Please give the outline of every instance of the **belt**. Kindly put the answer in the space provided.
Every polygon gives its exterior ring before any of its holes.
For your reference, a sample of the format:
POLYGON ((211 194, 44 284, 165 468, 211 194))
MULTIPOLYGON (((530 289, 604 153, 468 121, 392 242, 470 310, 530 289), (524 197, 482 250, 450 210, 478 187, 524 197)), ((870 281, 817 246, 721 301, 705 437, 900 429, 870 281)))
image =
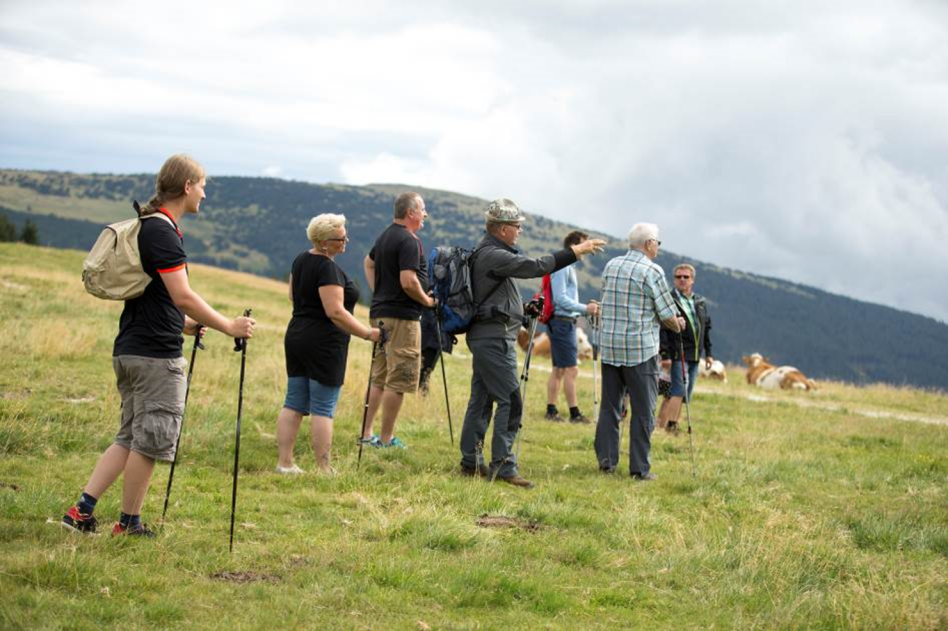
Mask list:
POLYGON ((553 320, 566 321, 570 322, 575 324, 577 320, 575 317, 559 316, 554 315, 551 319, 553 320))

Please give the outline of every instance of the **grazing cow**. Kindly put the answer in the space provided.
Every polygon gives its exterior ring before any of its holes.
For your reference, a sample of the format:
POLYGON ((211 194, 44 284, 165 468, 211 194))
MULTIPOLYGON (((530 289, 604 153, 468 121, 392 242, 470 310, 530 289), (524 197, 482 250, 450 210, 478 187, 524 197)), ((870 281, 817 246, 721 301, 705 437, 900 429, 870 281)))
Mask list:
POLYGON ((787 389, 816 390, 816 383, 807 377, 799 370, 791 366, 783 366, 777 367, 769 363, 768 359, 757 353, 747 356, 743 356, 742 360, 748 367, 746 375, 747 383, 769 389, 787 389))
MULTIPOLYGON (((576 331, 577 335, 578 359, 591 359, 593 355, 592 347, 584 330, 577 327, 576 331)), ((536 333, 534 340, 533 354, 537 356, 550 356, 550 341, 547 333, 536 333)), ((528 346, 529 338, 529 331, 525 328, 521 328, 517 338, 518 344, 522 350, 526 351, 528 346)))
POLYGON ((709 378, 727 383, 727 375, 724 364, 719 360, 713 360, 710 368, 706 368, 706 362, 702 360, 703 361, 699 361, 699 376, 705 378, 709 378))

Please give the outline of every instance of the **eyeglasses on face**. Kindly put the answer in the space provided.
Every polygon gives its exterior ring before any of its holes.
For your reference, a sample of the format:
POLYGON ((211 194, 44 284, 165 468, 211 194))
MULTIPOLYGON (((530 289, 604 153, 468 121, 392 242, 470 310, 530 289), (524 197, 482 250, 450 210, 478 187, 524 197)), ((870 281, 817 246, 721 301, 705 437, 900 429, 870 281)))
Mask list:
POLYGON ((656 239, 649 239, 652 241, 657 245, 655 246, 661 246, 662 244, 662 242, 656 239))
POLYGON ((506 225, 517 230, 517 231, 521 231, 524 229, 523 228, 522 224, 517 224, 511 223, 506 225))
POLYGON ((346 237, 336 238, 331 238, 325 240, 327 241, 343 242, 347 243, 350 241, 347 235, 346 237))
POLYGON ((689 279, 692 277, 689 275, 675 275, 675 279, 689 279))

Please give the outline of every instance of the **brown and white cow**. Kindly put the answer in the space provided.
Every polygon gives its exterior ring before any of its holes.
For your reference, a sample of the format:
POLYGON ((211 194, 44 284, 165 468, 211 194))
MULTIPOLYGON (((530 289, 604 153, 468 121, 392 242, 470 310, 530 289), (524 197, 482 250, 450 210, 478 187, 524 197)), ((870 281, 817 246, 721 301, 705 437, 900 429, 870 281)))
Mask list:
MULTIPOLYGON (((577 327, 576 329, 577 337, 578 359, 592 359, 593 354, 592 347, 584 330, 577 327)), ((547 333, 537 333, 534 338, 534 343, 533 354, 537 356, 550 356, 550 341, 547 333)), ((518 337, 518 344, 522 350, 526 351, 528 346, 529 338, 529 331, 525 328, 521 328, 518 337)))
POLYGON ((748 367, 746 378, 748 384, 770 389, 787 389, 816 390, 816 384, 812 379, 808 379, 800 370, 791 366, 775 366, 759 353, 755 353, 749 356, 743 356, 742 360, 748 367))
POLYGON ((727 383, 727 374, 724 364, 719 360, 713 360, 710 368, 706 368, 706 362, 702 359, 699 363, 699 376, 703 378, 707 378, 727 383))

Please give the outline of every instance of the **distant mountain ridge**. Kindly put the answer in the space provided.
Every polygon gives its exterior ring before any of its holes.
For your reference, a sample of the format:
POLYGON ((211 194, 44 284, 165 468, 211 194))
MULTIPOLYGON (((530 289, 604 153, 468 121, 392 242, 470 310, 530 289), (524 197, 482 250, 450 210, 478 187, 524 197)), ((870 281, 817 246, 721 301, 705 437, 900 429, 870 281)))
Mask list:
MULTIPOLYGON (((840 296, 803 285, 706 264, 666 251, 657 260, 669 276, 673 266, 686 260, 697 267, 696 290, 709 299, 716 358, 738 364, 742 355, 760 351, 777 363, 795 365, 812 377, 836 379, 858 383, 882 382, 948 389, 948 325, 930 318, 840 296)), ((430 217, 421 235, 426 248, 446 244, 471 246, 482 237, 485 200, 444 191, 389 184, 361 186, 321 185, 271 178, 213 177, 200 215, 183 221, 188 254, 194 261, 285 279, 295 254, 308 247, 304 229, 312 216, 325 211, 346 214, 351 243, 338 261, 363 288, 362 261, 380 231, 390 222, 394 195, 403 190, 418 190, 425 198, 430 217)), ((41 243, 57 247, 88 249, 104 224, 132 216, 131 199, 147 201, 154 187, 154 175, 77 174, 0 169, 0 210, 19 227, 29 218, 38 225, 41 243)), ((520 245, 526 253, 538 256, 562 247, 562 238, 573 226, 531 213, 520 245)), ((625 252, 624 239, 583 228, 610 241, 606 254, 584 260, 577 267, 582 300, 597 296, 602 266, 612 257, 625 252)), ((537 283, 521 282, 524 295, 535 292, 537 283)))

